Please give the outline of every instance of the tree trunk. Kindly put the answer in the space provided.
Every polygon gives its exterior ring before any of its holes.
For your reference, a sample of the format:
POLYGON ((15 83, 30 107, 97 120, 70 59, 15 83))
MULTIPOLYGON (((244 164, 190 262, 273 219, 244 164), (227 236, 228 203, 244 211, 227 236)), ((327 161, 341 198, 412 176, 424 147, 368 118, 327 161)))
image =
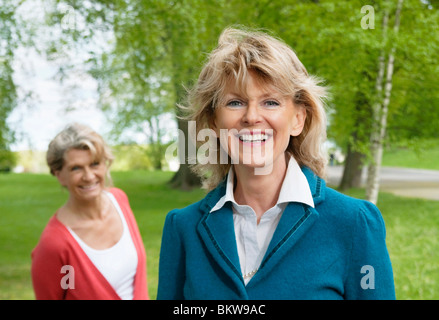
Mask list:
MULTIPOLYGON (((383 143, 386 132, 387 122, 388 108, 390 101, 392 86, 392 82, 394 62, 395 47, 393 46, 390 51, 387 64, 386 81, 384 91, 384 99, 382 96, 382 84, 384 73, 385 62, 384 54, 381 55, 379 63, 379 69, 376 86, 378 98, 373 111, 374 113, 374 118, 371 136, 371 163, 369 163, 366 192, 366 198, 373 203, 376 204, 378 199, 379 183, 379 171, 381 167, 383 148, 383 143)), ((398 33, 400 21, 400 16, 403 0, 399 0, 396 8, 394 31, 396 35, 398 33)), ((387 23, 388 22, 386 13, 383 20, 383 27, 384 39, 386 35, 387 23)))
POLYGON ((355 100, 355 111, 353 115, 355 121, 347 147, 347 153, 344 166, 343 175, 339 185, 339 189, 344 190, 352 188, 358 188, 362 186, 362 179, 364 163, 366 156, 364 151, 360 151, 360 147, 368 140, 370 133, 369 121, 365 121, 365 117, 369 117, 372 112, 370 109, 370 104, 366 97, 362 93, 357 93, 355 100))
POLYGON ((184 152, 181 150, 179 159, 180 165, 179 169, 174 175, 170 181, 170 185, 174 188, 177 188, 183 190, 190 190, 194 188, 199 188, 201 185, 201 179, 191 170, 189 165, 187 156, 189 152, 188 151, 189 136, 188 135, 188 125, 187 121, 178 118, 178 127, 184 134, 183 136, 179 136, 179 139, 183 139, 186 141, 179 141, 178 145, 179 147, 184 146, 184 152))
POLYGON ((362 175, 363 163, 365 156, 362 152, 354 151, 352 148, 350 143, 348 146, 347 154, 345 162, 343 174, 339 187, 340 190, 346 190, 352 188, 356 188, 361 187, 362 179, 362 175))

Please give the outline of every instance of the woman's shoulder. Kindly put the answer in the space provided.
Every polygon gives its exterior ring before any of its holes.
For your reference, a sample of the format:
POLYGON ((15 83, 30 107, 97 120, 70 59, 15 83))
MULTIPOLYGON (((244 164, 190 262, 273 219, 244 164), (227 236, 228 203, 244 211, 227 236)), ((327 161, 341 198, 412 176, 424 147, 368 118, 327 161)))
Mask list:
POLYGON ((114 196, 116 197, 120 197, 127 200, 128 198, 126 194, 122 189, 115 187, 111 187, 106 189, 106 191, 110 193, 114 196))
POLYGON ((209 192, 200 200, 186 206, 187 207, 179 208, 175 209, 169 212, 169 215, 176 215, 187 218, 194 217, 198 218, 202 215, 207 214, 216 204, 225 193, 225 189, 223 184, 220 184, 214 189, 209 192))
POLYGON ((321 205, 321 211, 323 211, 325 215, 330 216, 334 220, 349 226, 360 225, 365 228, 368 229, 384 230, 384 223, 382 215, 380 211, 376 205, 369 201, 352 197, 344 194, 329 187, 326 187, 325 200, 321 205))
POLYGON ((203 199, 182 208, 176 208, 172 210, 167 214, 170 215, 175 215, 181 217, 188 218, 192 216, 199 216, 199 214, 204 212, 201 209, 201 205, 203 201, 203 199))
POLYGON ((167 213, 166 220, 166 224, 170 224, 178 228, 187 229, 194 227, 198 224, 202 217, 209 212, 206 208, 203 208, 203 204, 205 199, 204 198, 187 206, 182 208, 176 208, 167 213))
POLYGON ((63 250, 68 247, 68 243, 69 237, 67 228, 58 220, 55 213, 50 219, 42 232, 38 243, 32 253, 38 252, 53 253, 57 253, 63 250))
POLYGON ((114 187, 112 187, 105 190, 110 193, 115 199, 119 205, 120 206, 126 207, 130 207, 130 202, 128 196, 122 189, 114 187))
POLYGON ((326 186, 325 189, 325 202, 341 208, 345 208, 350 211, 353 208, 360 208, 367 211, 376 209, 376 205, 369 201, 362 199, 353 197, 342 193, 330 187, 326 186))

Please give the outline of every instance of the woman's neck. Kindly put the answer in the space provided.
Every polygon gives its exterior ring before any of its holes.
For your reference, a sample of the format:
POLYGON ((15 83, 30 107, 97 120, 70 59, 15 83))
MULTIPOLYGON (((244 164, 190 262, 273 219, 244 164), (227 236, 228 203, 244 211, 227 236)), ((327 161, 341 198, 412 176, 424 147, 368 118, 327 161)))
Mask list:
POLYGON ((254 169, 246 166, 236 165, 235 164, 234 169, 236 180, 234 194, 235 201, 241 205, 249 205, 256 213, 258 224, 263 214, 277 203, 279 195, 286 172, 287 166, 286 160, 283 161, 279 161, 274 165, 270 174, 262 175, 256 175, 254 169))
POLYGON ((86 220, 98 220, 103 219, 105 214, 108 203, 105 200, 105 198, 102 193, 101 196, 98 197, 89 201, 79 201, 72 197, 68 199, 64 206, 67 212, 72 213, 76 216, 77 219, 86 220))

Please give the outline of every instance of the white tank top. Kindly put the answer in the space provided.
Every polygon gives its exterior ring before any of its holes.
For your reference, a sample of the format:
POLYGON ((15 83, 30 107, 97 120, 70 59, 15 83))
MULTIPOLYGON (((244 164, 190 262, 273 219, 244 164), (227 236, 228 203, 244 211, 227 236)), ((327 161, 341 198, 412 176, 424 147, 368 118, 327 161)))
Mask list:
POLYGON ((105 192, 113 203, 122 221, 123 227, 123 232, 119 241, 113 246, 109 248, 101 250, 93 249, 80 239, 70 227, 66 227, 96 267, 116 291, 120 298, 124 300, 133 300, 134 278, 136 274, 138 259, 137 252, 132 239, 124 216, 114 196, 110 192, 105 192))

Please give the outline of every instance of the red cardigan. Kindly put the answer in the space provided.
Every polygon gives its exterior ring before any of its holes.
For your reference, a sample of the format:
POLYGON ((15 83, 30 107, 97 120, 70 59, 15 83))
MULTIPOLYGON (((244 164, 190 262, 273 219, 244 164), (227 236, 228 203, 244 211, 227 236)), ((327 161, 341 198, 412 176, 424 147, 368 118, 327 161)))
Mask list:
MULTIPOLYGON (((119 296, 111 285, 94 265, 68 230, 54 215, 49 221, 42 234, 39 242, 31 254, 32 262, 31 275, 36 299, 41 300, 120 300, 119 296), (69 283, 74 278, 74 288, 62 289, 69 283), (74 268, 61 271, 64 266, 71 266, 74 268)), ((114 195, 124 215, 138 255, 137 271, 135 277, 133 299, 149 299, 147 286, 146 263, 146 254, 138 227, 127 197, 122 190, 112 187, 109 191, 114 195)))

